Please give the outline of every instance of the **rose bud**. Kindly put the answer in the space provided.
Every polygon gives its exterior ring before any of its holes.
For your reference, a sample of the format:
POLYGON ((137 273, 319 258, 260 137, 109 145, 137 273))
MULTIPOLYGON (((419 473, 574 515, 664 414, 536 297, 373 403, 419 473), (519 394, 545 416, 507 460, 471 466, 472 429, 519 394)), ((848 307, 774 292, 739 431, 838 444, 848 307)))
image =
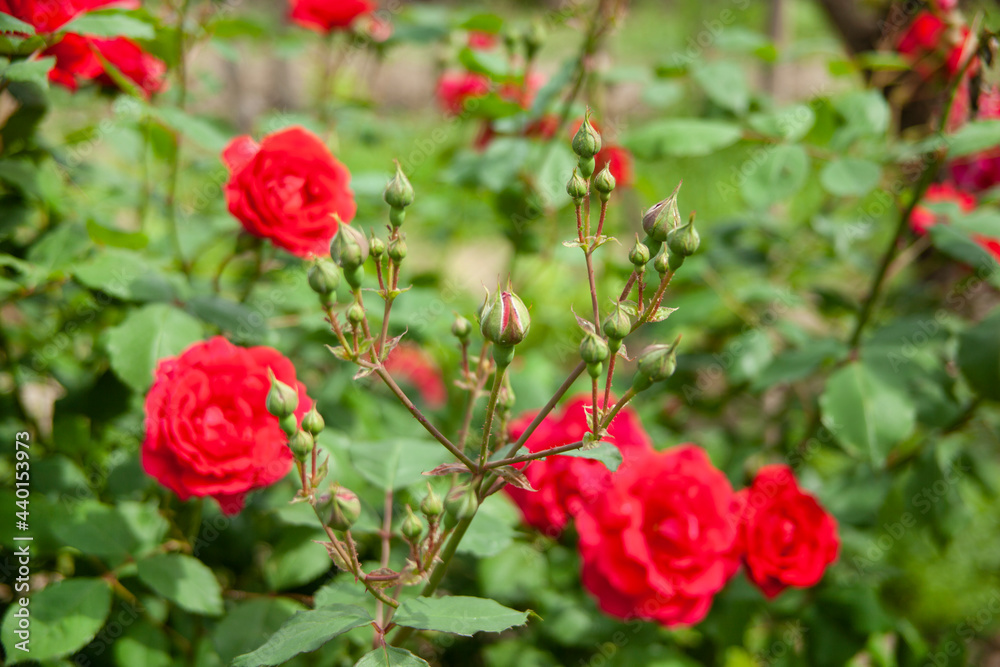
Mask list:
POLYGON ((590 111, 588 108, 583 122, 572 140, 572 150, 583 160, 590 160, 601 150, 601 136, 590 123, 590 111))
POLYGON ((635 266, 637 270, 642 271, 647 263, 648 263, 651 255, 648 247, 638 239, 638 235, 636 235, 635 243, 629 253, 629 261, 635 266))
POLYGON ((357 229, 349 225, 341 224, 331 242, 330 251, 333 261, 344 270, 348 277, 350 271, 363 265, 369 254, 369 246, 367 238, 357 229))
POLYGON ((454 497, 450 494, 446 505, 445 524, 446 528, 453 528, 459 521, 473 517, 479 504, 475 489, 471 486, 467 486, 465 490, 458 495, 454 497))
POLYGON ((667 243, 672 253, 684 257, 692 255, 696 252, 700 244, 700 237, 697 231, 694 227, 694 214, 692 214, 687 224, 682 227, 671 230, 667 238, 667 243))
POLYGON ((670 271, 670 259, 667 247, 663 247, 654 260, 654 268, 661 277, 661 278, 670 271))
POLYGON ((377 260, 386 252, 386 245, 384 241, 373 235, 369 240, 370 255, 377 260))
POLYGON ((642 226, 648 237, 653 240, 661 243, 667 240, 668 234, 680 224, 680 216, 677 201, 677 196, 680 186, 679 184, 674 192, 666 199, 653 206, 643 215, 642 226))
POLYGON ((607 336, 612 348, 616 351, 620 345, 621 341, 631 333, 631 321, 628 314, 622 306, 621 302, 618 302, 604 320, 602 324, 602 331, 607 336))
POLYGON ((513 354, 513 347, 524 340, 530 328, 530 316, 527 308, 521 300, 508 286, 508 291, 496 291, 492 300, 487 302, 482 310, 480 328, 485 339, 495 344, 494 357, 498 364, 504 367, 509 364, 513 354))
POLYGON ((435 517, 441 515, 444 510, 443 503, 439 495, 435 493, 432 487, 428 483, 428 493, 421 503, 420 507, 421 511, 428 519, 433 521, 435 517))
POLYGON ((350 323, 355 326, 361 323, 365 317, 365 312, 363 306, 355 301, 350 307, 347 312, 347 318, 350 323))
POLYGON ((279 419, 279 426, 286 435, 290 438, 299 430, 298 420, 294 414, 291 414, 287 416, 279 419))
POLYGON ((616 181, 610 170, 610 162, 608 162, 600 172, 595 177, 593 183, 593 187, 599 194, 601 201, 605 202, 609 200, 611 192, 616 188, 616 181))
POLYGON ((271 381, 271 387, 266 399, 266 407, 269 413, 280 419, 292 415, 298 406, 299 397, 295 389, 277 379, 272 371, 268 368, 268 374, 271 381))
POLYGON ((398 264, 406 257, 407 251, 407 247, 405 241, 400 237, 395 237, 390 242, 388 248, 388 255, 393 262, 398 264))
POLYGON ((308 276, 308 282, 311 289, 319 295, 324 297, 335 292, 339 286, 341 277, 340 272, 336 265, 324 259, 320 259, 309 269, 308 276))
POLYGON ((672 376, 676 368, 676 353, 677 341, 671 345, 654 345, 642 352, 637 362, 637 371, 632 387, 638 391, 642 391, 650 387, 653 383, 663 381, 672 376))
POLYGON ((398 161, 396 161, 396 172, 392 179, 388 182, 383 195, 386 203, 391 207, 395 209, 402 209, 412 204, 414 200, 414 191, 411 184, 403 172, 398 161))
POLYGON ((315 443, 312 435, 305 431, 299 430, 294 433, 289 439, 288 444, 289 448, 296 459, 300 461, 305 461, 311 454, 314 448, 315 443))
POLYGON ((524 45, 527 59, 531 61, 543 45, 547 36, 546 31, 541 22, 536 20, 532 22, 530 27, 523 36, 524 45))
POLYGON ((588 188, 586 180, 575 170, 567 183, 566 190, 570 197, 578 204, 588 195, 588 188))
POLYGON ((413 512, 410 506, 406 506, 407 515, 400 527, 401 532, 406 539, 411 542, 415 542, 419 539, 423 532, 424 527, 422 522, 413 512))
POLYGON ((607 360, 610 354, 610 350, 607 342, 595 333, 587 332, 582 340, 579 349, 581 357, 587 365, 588 371, 592 378, 597 378, 601 373, 603 369, 603 362, 607 360))
POLYGON ((301 428, 313 436, 317 436, 325 429, 325 421, 318 411, 315 405, 302 417, 301 428))
POLYGON ((360 501, 357 495, 351 491, 343 487, 337 487, 333 496, 332 510, 328 524, 332 529, 340 531, 346 531, 355 523, 360 516, 361 510, 361 506, 360 501))
POLYGON ((470 334, 471 336, 472 327, 471 323, 465 318, 459 315, 458 315, 453 323, 451 327, 451 333, 461 341, 464 342, 468 341, 470 334))

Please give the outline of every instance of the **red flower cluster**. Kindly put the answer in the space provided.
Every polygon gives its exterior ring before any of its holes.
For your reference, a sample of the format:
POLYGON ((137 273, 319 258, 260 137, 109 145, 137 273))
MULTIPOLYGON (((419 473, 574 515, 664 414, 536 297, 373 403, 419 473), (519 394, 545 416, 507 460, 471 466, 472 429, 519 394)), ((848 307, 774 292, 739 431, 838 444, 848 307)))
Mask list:
POLYGON ((222 158, 230 172, 230 178, 224 187, 229 210, 251 234, 264 238, 300 257, 326 254, 331 240, 338 228, 337 215, 342 223, 349 223, 356 211, 356 205, 349 185, 350 175, 346 167, 335 158, 319 138, 301 127, 291 127, 266 136, 259 145, 249 136, 236 137, 224 150, 222 158))
POLYGON ((443 407, 447 400, 447 391, 440 372, 419 346, 408 343, 402 343, 391 350, 384 363, 385 369, 395 376, 402 379, 415 387, 424 401, 430 408, 435 409, 443 407))
MULTIPOLYGON (((898 52, 909 59, 917 72, 926 79, 939 78, 945 81, 950 80, 958 74, 969 60, 975 58, 975 41, 969 27, 949 13, 943 17, 936 12, 924 10, 919 12, 900 37, 897 46, 898 52)), ((978 65, 978 60, 973 60, 966 70, 968 74, 974 73, 978 65)))
MULTIPOLYGON (((976 208, 976 200, 974 196, 958 188, 952 183, 931 184, 922 200, 925 203, 914 208, 910 218, 911 230, 920 235, 926 234, 931 227, 937 224, 947 224, 949 220, 947 214, 938 214, 924 204, 944 203, 954 203, 962 213, 968 213, 976 208)), ((1000 239, 975 234, 972 238, 1000 262, 1000 239)))
MULTIPOLYGON (((103 87, 114 88, 118 85, 107 72, 103 61, 109 62, 148 96, 162 87, 167 67, 162 61, 143 51, 138 44, 127 38, 100 38, 68 32, 62 39, 43 51, 41 55, 56 57, 55 65, 49 73, 50 81, 76 92, 81 82, 92 81, 103 87)), ((81 13, 110 5, 132 9, 140 6, 136 0, 73 0, 65 2, 50 0, 0 0, 0 10, 30 24, 41 34, 54 33, 81 13)))
MULTIPOLYGON (((971 192, 981 192, 1000 185, 1000 148, 993 148, 974 155, 957 159, 950 164, 951 175, 958 187, 971 192)), ((978 98, 977 118, 983 120, 993 120, 1000 119, 1000 88, 991 87, 982 91, 978 98)), ((970 114, 967 108, 960 116, 954 108, 951 116, 959 116, 963 123, 970 114)), ((967 99, 968 95, 963 98, 960 93, 959 99, 967 99)), ((964 105, 968 107, 967 100, 964 105)))
POLYGON ((320 32, 327 33, 337 30, 345 30, 351 28, 353 23, 360 17, 370 15, 376 8, 376 4, 370 0, 290 0, 290 17, 293 22, 308 29, 320 32))
POLYGON ((466 72, 449 72, 442 75, 437 84, 436 93, 439 104, 444 111, 453 115, 459 115, 464 111, 469 100, 483 97, 490 92, 490 81, 483 75, 466 72))
POLYGON ((236 514, 242 509, 246 493, 270 485, 284 477, 292 467, 292 457, 277 419, 266 411, 266 397, 270 388, 268 369, 281 381, 297 389, 300 402, 295 413, 299 421, 311 406, 304 385, 296 380, 292 363, 273 348, 265 347, 241 348, 220 337, 192 345, 178 357, 162 360, 156 370, 154 383, 145 400, 146 434, 142 447, 142 463, 146 472, 182 498, 212 496, 226 514, 236 514))
MULTIPOLYGON (((745 562, 749 578, 770 598, 787 586, 814 586, 838 553, 837 523, 811 497, 800 490, 789 468, 782 466, 764 466, 750 488, 735 494, 725 475, 713 466, 702 449, 688 443, 665 451, 655 451, 633 412, 626 408, 616 418, 609 430, 612 442, 623 452, 623 465, 612 474, 600 462, 559 455, 530 463, 524 471, 536 492, 507 487, 507 492, 521 509, 527 523, 555 538, 572 517, 578 530, 583 582, 605 612, 616 617, 654 620, 667 626, 692 625, 705 618, 714 597, 745 562)), ((580 440, 588 430, 585 414, 586 398, 576 398, 559 414, 549 415, 527 441, 528 451, 537 452, 580 440)), ((534 416, 526 415, 511 425, 511 437, 518 437, 534 416)))

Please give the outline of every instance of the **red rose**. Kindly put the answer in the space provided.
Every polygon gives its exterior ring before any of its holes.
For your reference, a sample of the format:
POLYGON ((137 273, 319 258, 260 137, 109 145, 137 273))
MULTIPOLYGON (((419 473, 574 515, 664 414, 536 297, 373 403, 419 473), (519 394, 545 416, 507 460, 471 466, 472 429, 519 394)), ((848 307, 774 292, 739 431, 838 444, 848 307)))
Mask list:
POLYGON ((241 348, 220 336, 207 341, 195 343, 178 357, 162 360, 156 370, 154 383, 145 400, 146 434, 142 447, 142 463, 146 472, 186 501, 190 496, 216 498, 225 514, 236 514, 242 509, 245 496, 249 491, 270 485, 284 477, 291 468, 293 459, 277 419, 266 411, 266 397, 270 388, 268 369, 281 381, 297 388, 299 404, 295 414, 299 420, 312 407, 304 386, 295 380, 295 370, 291 362, 274 349, 267 347, 241 348))
MULTIPOLYGON (((962 189, 973 192, 979 192, 990 189, 1000 183, 1000 149, 994 148, 953 161, 950 165, 950 172, 957 186, 962 189)), ((1000 89, 994 86, 985 89, 979 94, 976 118, 983 120, 1000 118, 1000 89)), ((960 90, 950 117, 956 120, 949 129, 953 131, 970 118, 967 85, 964 91, 960 90)))
POLYGON ((251 234, 264 238, 300 257, 326 254, 331 240, 339 226, 334 214, 344 223, 348 223, 355 216, 356 206, 349 184, 350 174, 345 166, 335 159, 320 139, 300 126, 279 131, 264 138, 259 146, 249 135, 236 138, 224 150, 222 157, 230 171, 230 178, 224 188, 229 210, 251 234))
POLYGON ((9 14, 20 20, 30 24, 40 33, 49 33, 54 32, 81 13, 106 6, 113 5, 127 9, 137 9, 140 3, 135 0, 0 0, 0 12, 9 14))
POLYGON ((376 4, 368 0, 290 0, 290 18, 297 24, 309 29, 321 32, 330 32, 334 30, 341 30, 349 28, 358 17, 372 13, 376 8, 376 4))
POLYGON ((120 72, 148 95, 159 90, 164 81, 166 66, 161 60, 145 52, 133 41, 123 37, 110 39, 96 38, 70 33, 61 40, 44 51, 42 56, 55 56, 56 64, 49 74, 50 81, 75 91, 81 81, 93 80, 99 85, 109 88, 116 88, 117 84, 104 68, 102 58, 114 65, 120 72))
POLYGON ((489 91, 489 80, 482 75, 463 72, 457 73, 444 73, 437 83, 436 95, 441 108, 448 113, 455 115, 461 114, 469 100, 485 96, 489 91))
MULTIPOLYGON (((928 189, 923 199, 923 203, 914 208, 910 218, 911 229, 916 233, 921 235, 926 234, 931 227, 937 224, 947 224, 949 220, 947 214, 934 212, 924 204, 932 203, 951 203, 957 206, 961 213, 968 213, 976 208, 976 200, 974 196, 956 187, 950 183, 932 184, 928 189)), ((1000 239, 989 237, 983 235, 973 234, 972 239, 1000 261, 1000 239)))
POLYGON ((632 185, 634 181, 633 159, 631 153, 625 148, 615 145, 610 145, 602 148, 595 157, 595 171, 599 171, 609 164, 610 174, 615 178, 617 187, 627 187, 632 185))
POLYGON ((612 476, 612 487, 576 517, 584 586, 595 596, 601 609, 614 617, 650 619, 668 626, 697 624, 707 614, 713 598, 738 568, 736 524, 732 517, 738 502, 726 477, 712 465, 703 450, 687 443, 662 452, 647 452, 612 476))
MULTIPOLYGON (((589 459, 559 455, 532 462, 524 468, 524 473, 536 491, 529 491, 509 486, 505 490, 519 507, 527 523, 550 537, 558 536, 571 518, 580 512, 586 505, 603 496, 611 484, 612 474, 603 463, 589 459)), ((526 442, 528 452, 536 452, 579 441, 590 430, 588 414, 583 406, 590 406, 592 398, 580 396, 568 402, 561 412, 548 415, 526 442)), ((624 460, 620 472, 638 455, 652 450, 650 441, 633 410, 626 408, 617 415, 608 430, 610 441, 622 451, 624 460)), ((517 440, 538 413, 529 413, 515 420, 510 427, 510 437, 517 440)))
POLYGON ((497 34, 483 31, 473 30, 468 32, 467 43, 470 49, 477 50, 489 50, 495 47, 497 42, 497 34))
POLYGON ((814 497, 801 491, 790 468, 784 465, 768 465, 759 470, 750 488, 742 490, 738 495, 740 504, 740 544, 749 579, 759 587, 768 598, 774 598, 788 586, 809 587, 819 583, 827 566, 836 560, 839 548, 837 522, 819 504, 814 497))
MULTIPOLYGON (((975 47, 969 41, 975 39, 967 25, 959 23, 947 22, 940 17, 928 11, 920 11, 900 37, 897 43, 897 51, 908 58, 913 64, 916 71, 926 78, 931 78, 940 72, 943 67, 949 79, 961 71, 966 61, 975 57, 975 47)), ((973 74, 978 67, 978 60, 973 60, 966 73, 973 74)))
POLYGON ((418 346, 404 342, 391 350, 384 364, 385 369, 393 375, 404 380, 416 388, 427 405, 432 408, 440 408, 447 402, 447 391, 440 372, 418 346))

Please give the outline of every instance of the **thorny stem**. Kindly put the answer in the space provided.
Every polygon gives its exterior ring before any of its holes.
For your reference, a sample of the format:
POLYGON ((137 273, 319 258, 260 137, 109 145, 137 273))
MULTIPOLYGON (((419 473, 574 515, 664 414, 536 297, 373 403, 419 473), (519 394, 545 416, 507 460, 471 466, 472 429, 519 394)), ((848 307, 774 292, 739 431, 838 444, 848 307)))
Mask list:
POLYGON ((493 387, 488 402, 486 415, 483 428, 483 434, 480 447, 479 466, 481 469, 485 464, 488 457, 492 426, 500 391, 502 386, 507 366, 498 366, 494 376, 493 387))
POLYGON ((602 200, 599 218, 599 222, 595 233, 595 237, 600 237, 602 233, 605 222, 609 199, 602 200))
POLYGON ((516 442, 511 445, 506 454, 507 458, 515 455, 525 443, 531 435, 554 408, 558 402, 587 367, 583 361, 579 362, 556 392, 538 413, 516 442))
MULTIPOLYGON (((385 491, 384 510, 384 514, 381 533, 381 558, 380 562, 381 568, 387 568, 389 564, 391 541, 392 534, 391 530, 392 526, 393 492, 391 487, 385 491)), ((376 622, 379 627, 383 627, 384 621, 384 604, 380 599, 376 604, 376 622)))
POLYGON ((572 443, 536 452, 491 462, 487 464, 486 469, 490 470, 518 463, 535 460, 562 453, 578 449, 583 446, 583 440, 572 443))
MULTIPOLYGON (((610 356, 606 379, 603 406, 607 406, 610 400, 610 395, 616 359, 617 357, 617 351, 614 351, 610 356)), ((595 412, 598 406, 595 403, 595 412)))
MULTIPOLYGON (((177 214, 177 192, 179 183, 182 137, 179 131, 174 131, 174 152, 171 159, 167 198, 168 218, 172 242, 183 271, 190 281, 191 265, 184 257, 180 238, 179 225, 177 214)), ((178 13, 178 19, 175 57, 177 62, 178 84, 178 93, 177 106, 182 112, 185 108, 187 99, 187 84, 186 39, 185 24, 190 5, 192 0, 183 0, 178 13)))
POLYGON ((488 366, 487 353, 488 347, 488 343, 484 342, 480 352, 476 368, 476 372, 475 381, 468 395, 466 405, 462 426, 459 432, 458 441, 458 446, 464 450, 474 412, 475 404, 483 388, 486 377, 483 368, 488 366))

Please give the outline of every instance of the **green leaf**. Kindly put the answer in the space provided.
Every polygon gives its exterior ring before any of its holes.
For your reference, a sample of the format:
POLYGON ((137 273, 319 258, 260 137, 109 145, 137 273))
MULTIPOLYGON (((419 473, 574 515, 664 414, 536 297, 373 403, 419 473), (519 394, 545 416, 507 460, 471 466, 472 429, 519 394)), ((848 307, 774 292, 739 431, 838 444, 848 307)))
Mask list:
POLYGON ((183 554, 170 553, 151 556, 138 562, 138 570, 139 578, 156 593, 175 603, 181 608, 193 613, 216 616, 223 614, 223 604, 220 585, 211 570, 199 560, 183 554))
POLYGON ((55 64, 55 57, 46 57, 33 60, 23 60, 12 63, 1 72, 0 76, 9 81, 31 82, 44 88, 48 88, 48 74, 55 64))
POLYGON ((105 505, 95 500, 83 500, 76 504, 65 518, 54 523, 52 527, 53 535, 66 545, 78 549, 85 554, 103 558, 120 559, 125 558, 138 543, 130 528, 129 524, 116 507, 105 505))
POLYGON ((233 667, 267 667, 281 664, 298 654, 315 650, 337 636, 355 628, 371 623, 373 618, 367 611, 359 607, 348 605, 334 605, 329 607, 297 613, 286 622, 259 648, 252 652, 240 656, 233 661, 233 667))
POLYGON ((325 539, 325 535, 323 531, 300 527, 285 531, 275 546, 274 551, 264 564, 264 574, 268 585, 271 589, 279 591, 297 587, 312 581, 331 568, 332 562, 326 550, 314 541, 325 539))
POLYGON ((785 200, 791 197, 801 189, 807 179, 809 168, 809 158, 803 147, 796 145, 774 145, 766 149, 766 155, 758 162, 753 158, 748 159, 747 176, 740 186, 741 195, 748 204, 756 208, 764 208, 776 202, 785 200))
POLYGON ((88 234, 96 243, 113 247, 137 250, 146 247, 149 241, 148 237, 142 232, 127 232, 106 227, 89 218, 86 224, 88 234))
POLYGON ((29 661, 44 661, 68 655, 86 646, 103 626, 111 608, 111 592, 109 584, 102 579, 84 578, 74 578, 53 584, 33 594, 27 608, 30 614, 30 652, 19 650, 16 645, 23 640, 13 633, 18 627, 18 619, 15 615, 21 607, 15 604, 8 607, 0 631, 3 645, 6 650, 8 665, 29 661))
POLYGON ((1000 401, 1000 311, 996 311, 978 324, 965 330, 959 337, 959 347, 957 357, 958 364, 962 374, 973 389, 985 398, 1000 401))
POLYGON ((60 28, 60 32, 69 32, 97 37, 125 37, 133 39, 152 40, 157 36, 153 26, 119 10, 103 10, 89 13, 82 15, 60 28))
POLYGON ((806 378, 825 361, 832 359, 839 359, 846 351, 845 345, 834 339, 824 339, 811 342, 802 348, 783 351, 764 369, 752 379, 751 389, 757 391, 779 384, 794 382, 806 378))
POLYGON ((501 52, 487 51, 464 47, 459 54, 459 62, 470 72, 487 75, 492 81, 502 81, 511 78, 508 64, 501 52))
POLYGON ((376 442, 356 442, 351 445, 350 455, 359 473, 369 481, 382 489, 399 489, 426 480, 422 473, 431 470, 441 463, 449 459, 448 452, 439 444, 433 441, 403 438, 397 438, 376 442))
POLYGON ((806 135, 813 126, 816 118, 815 113, 808 105, 798 104, 774 112, 751 114, 747 119, 748 123, 753 129, 762 134, 792 142, 797 141, 806 135))
POLYGON ((867 160, 848 157, 828 162, 820 172, 820 182, 825 189, 832 194, 840 197, 861 196, 868 193, 877 186, 881 177, 881 167, 876 163, 867 160))
POLYGON ((715 120, 692 118, 678 118, 653 122, 625 136, 624 143, 636 156, 645 159, 656 159, 669 156, 695 156, 706 155, 737 142, 743 134, 740 127, 732 123, 715 120))
POLYGON ((459 552, 472 555, 478 558, 489 557, 501 552, 512 543, 517 535, 515 528, 522 520, 520 513, 505 494, 495 494, 482 503, 458 548, 459 552))
POLYGON ((215 295, 208 294, 194 297, 187 301, 186 306, 189 312, 204 321, 234 335, 236 339, 247 341, 263 339, 269 328, 266 318, 260 317, 259 313, 243 304, 215 295))
POLYGON ((189 315, 174 307, 162 304, 153 304, 134 311, 120 324, 108 331, 106 345, 109 353, 112 368, 119 377, 137 392, 145 392, 152 383, 155 366, 161 359, 179 354, 203 335, 201 324, 189 315))
POLYGON ((746 113, 750 102, 750 91, 744 71, 740 65, 731 61, 718 61, 698 68, 693 71, 693 77, 706 94, 714 103, 739 115, 746 113))
POLYGON ((889 127, 890 113, 888 105, 880 90, 868 90, 866 91, 852 91, 834 100, 834 106, 846 122, 851 136, 864 135, 883 135, 889 127))
POLYGON ((113 643, 113 652, 117 665, 124 667, 171 667, 175 662, 170 653, 170 640, 163 631, 143 619, 139 619, 135 624, 130 627, 125 635, 113 643))
POLYGON ((404 649, 391 646, 384 646, 363 656, 354 666, 359 667, 430 667, 427 662, 404 649))
POLYGON ((566 456, 597 460, 604 464, 612 472, 616 471, 622 462, 622 454, 618 447, 609 442, 602 442, 596 447, 586 450, 582 449, 574 450, 562 453, 561 456, 566 456))
POLYGON ((820 401, 823 424, 850 452, 867 457, 877 466, 882 464, 893 447, 910 434, 916 424, 916 409, 908 397, 882 380, 861 362, 854 362, 833 373, 828 380, 820 401))
POLYGON ((223 663, 229 665, 236 656, 252 651, 260 645, 261 637, 267 637, 278 631, 281 626, 297 612, 305 610, 300 603, 284 598, 265 598, 251 599, 233 607, 216 626, 212 634, 212 641, 223 663))
POLYGON ((165 125, 181 134, 203 148, 213 153, 220 153, 230 141, 229 136, 208 121, 173 107, 149 107, 150 113, 165 125))
POLYGON ((429 598, 421 597, 402 601, 392 620, 400 626, 470 636, 478 632, 501 632, 515 626, 525 625, 529 613, 508 608, 490 599, 461 596, 449 596, 438 598, 429 598))
POLYGON ((996 119, 971 121, 965 124, 959 129, 945 138, 949 147, 948 155, 951 159, 980 152, 1000 145, 1000 120, 996 119))
POLYGON ((979 276, 986 276, 988 281, 995 286, 1000 286, 1000 272, 996 258, 988 251, 962 231, 950 225, 939 224, 931 227, 929 233, 934 246, 943 253, 968 265, 974 269, 979 276))
MULTIPOLYGON (((158 277, 160 282, 165 282, 164 277, 151 268, 149 259, 137 253, 116 248, 108 248, 99 251, 84 261, 74 265, 73 275, 83 285, 123 300, 142 300, 138 297, 145 296, 143 287, 147 287, 158 277)), ((173 295, 168 292, 167 298, 173 295)))
POLYGON ((0 12, 0 33, 21 33, 33 36, 36 32, 34 27, 30 24, 20 20, 9 14, 0 12))

